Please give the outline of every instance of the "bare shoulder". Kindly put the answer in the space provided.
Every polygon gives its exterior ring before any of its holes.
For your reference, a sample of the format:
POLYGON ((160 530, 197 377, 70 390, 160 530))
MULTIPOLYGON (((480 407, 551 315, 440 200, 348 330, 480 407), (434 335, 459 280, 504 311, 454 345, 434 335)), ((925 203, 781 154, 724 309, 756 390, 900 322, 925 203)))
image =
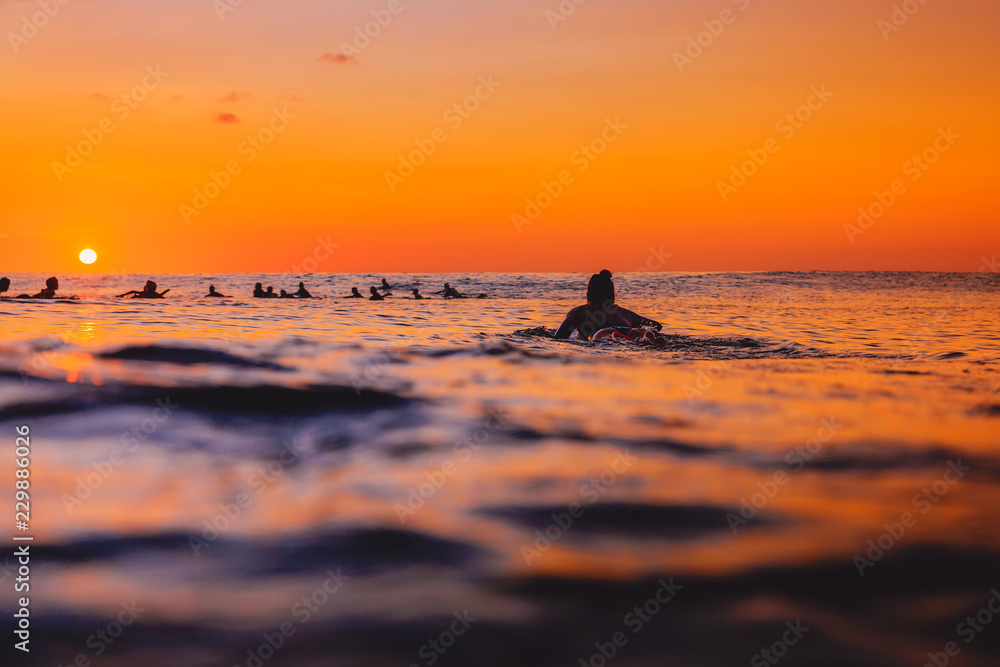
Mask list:
POLYGON ((554 338, 561 339, 568 338, 572 332, 582 323, 585 317, 586 305, 575 307, 569 311, 556 333, 554 338))

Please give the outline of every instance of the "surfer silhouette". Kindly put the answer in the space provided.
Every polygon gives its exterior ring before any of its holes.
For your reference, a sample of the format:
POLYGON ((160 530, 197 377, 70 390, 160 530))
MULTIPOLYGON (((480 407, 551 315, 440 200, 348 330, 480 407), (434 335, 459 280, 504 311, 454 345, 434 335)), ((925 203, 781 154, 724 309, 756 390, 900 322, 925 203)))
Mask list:
POLYGON ((46 282, 46 287, 37 294, 33 295, 23 294, 15 298, 24 299, 30 298, 39 299, 51 299, 55 298, 56 292, 59 288, 59 284, 58 279, 54 277, 50 277, 46 282))
POLYGON ((433 293, 436 294, 441 294, 445 299, 452 298, 467 298, 462 294, 452 287, 446 282, 444 285, 444 289, 433 293))
POLYGON ((130 296, 133 298, 158 299, 162 298, 166 293, 170 291, 169 289, 162 292, 157 292, 157 284, 151 280, 147 280, 143 289, 141 290, 132 290, 117 296, 122 297, 130 296))
POLYGON ((607 337, 660 344, 666 344, 665 340, 655 333, 662 329, 662 324, 626 309, 616 304, 614 284, 610 270, 603 270, 598 274, 594 274, 589 281, 587 289, 587 303, 571 310, 555 334, 555 339, 567 339, 575 329, 583 340, 599 340, 607 337))

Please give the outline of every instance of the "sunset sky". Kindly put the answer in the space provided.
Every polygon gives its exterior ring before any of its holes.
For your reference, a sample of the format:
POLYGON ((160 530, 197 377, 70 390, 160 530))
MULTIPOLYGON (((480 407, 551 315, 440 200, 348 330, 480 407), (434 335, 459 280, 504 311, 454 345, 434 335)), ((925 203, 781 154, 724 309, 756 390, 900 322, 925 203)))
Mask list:
POLYGON ((974 271, 1000 248, 997 189, 1000 104, 1000 5, 994 0, 908 0, 911 17, 889 0, 587 0, 578 7, 567 0, 242 0, 66 0, 0 0, 0 120, 0 272, 85 270, 76 257, 84 247, 98 251, 97 272, 289 272, 324 243, 340 245, 316 271, 629 271, 647 264, 651 247, 671 255, 662 270, 732 270, 885 269, 974 271), (895 201, 859 235, 858 207, 877 211, 896 181, 895 201), (732 171, 754 155, 765 162, 735 188, 732 171), (411 173, 399 165, 419 144, 435 147, 411 173), (355 36, 376 18, 386 22, 367 43, 355 36), (212 173, 226 185, 201 202, 212 173), (529 204, 540 197, 547 205, 528 225, 529 204), (934 164, 911 162, 926 151, 934 164), (593 142, 602 154, 580 152, 593 142))

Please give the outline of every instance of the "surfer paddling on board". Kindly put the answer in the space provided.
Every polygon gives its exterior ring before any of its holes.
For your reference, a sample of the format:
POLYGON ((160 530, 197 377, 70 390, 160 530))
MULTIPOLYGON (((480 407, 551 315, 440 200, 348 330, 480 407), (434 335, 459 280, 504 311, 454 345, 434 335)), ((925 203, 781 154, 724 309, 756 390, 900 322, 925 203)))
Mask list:
POLYGON ((169 289, 162 292, 157 292, 157 285, 153 280, 148 280, 142 290, 134 290, 118 295, 119 298, 131 296, 132 298, 155 299, 160 299, 164 297, 164 295, 170 291, 169 289))
POLYGON ((657 333, 663 328, 659 322, 639 315, 616 304, 614 285, 611 272, 604 270, 590 278, 587 290, 587 303, 571 310, 555 334, 555 339, 568 339, 573 331, 577 330, 582 340, 600 340, 606 338, 639 342, 646 342, 661 346, 666 345, 666 340, 657 333))

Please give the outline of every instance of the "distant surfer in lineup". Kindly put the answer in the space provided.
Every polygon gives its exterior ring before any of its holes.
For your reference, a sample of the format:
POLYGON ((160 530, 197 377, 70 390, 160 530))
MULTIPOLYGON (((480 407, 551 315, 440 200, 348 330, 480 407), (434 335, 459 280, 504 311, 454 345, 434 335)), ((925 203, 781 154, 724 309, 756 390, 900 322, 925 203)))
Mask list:
POLYGON ((312 296, 306 289, 303 282, 298 283, 298 290, 294 296, 301 298, 312 298, 312 296))
POLYGON ((46 282, 46 287, 31 298, 46 299, 52 299, 56 297, 56 292, 59 288, 59 280, 55 277, 50 277, 46 282))
POLYGON ((229 298, 225 295, 217 292, 214 285, 210 285, 209 292, 205 298, 229 298))
POLYGON ((383 296, 379 294, 378 290, 374 285, 370 289, 371 295, 369 300, 374 301, 383 301, 385 300, 383 296))
POLYGON ((344 297, 349 299, 356 298, 365 298, 359 291, 357 287, 352 287, 352 294, 344 297))
POLYGON ((52 299, 56 297, 56 292, 59 288, 59 280, 55 277, 50 277, 46 282, 46 287, 32 298, 48 299, 52 299))
POLYGON ((287 293, 287 291, 281 288, 280 293, 280 298, 287 299, 291 299, 296 298, 294 295, 287 293))
POLYGON ((444 289, 433 293, 443 295, 444 299, 453 298, 467 298, 455 289, 456 288, 451 287, 449 283, 444 283, 444 289))
POLYGON ((58 279, 54 277, 50 277, 46 282, 46 286, 38 294, 34 295, 22 294, 15 298, 21 299, 52 299, 56 297, 56 292, 59 288, 59 284, 58 279))
POLYGON ((278 295, 274 293, 273 286, 269 286, 266 291, 262 288, 262 283, 258 282, 255 285, 253 294, 254 298, 278 298, 278 295))
POLYGON ((419 289, 414 288, 413 290, 412 288, 412 295, 413 293, 412 299, 417 300, 425 300, 423 299, 426 298, 419 294, 419 289))
POLYGON ((387 293, 392 289, 392 287, 387 281, 384 277, 381 281, 381 285, 380 289, 384 292, 388 292, 387 293))
POLYGON ((609 338, 665 345, 667 340, 657 334, 662 328, 662 324, 616 305, 614 285, 611 272, 604 270, 592 276, 587 287, 587 304, 571 309, 555 334, 555 339, 567 339, 575 329, 582 340, 597 340, 609 338))
POLYGON ((0 295, 2 295, 8 291, 10 287, 10 280, 6 277, 2 277, 0 280, 0 295))
POLYGON ((157 285, 153 280, 148 280, 142 290, 134 290, 118 295, 120 298, 130 296, 133 298, 156 299, 160 299, 164 297, 164 295, 170 291, 169 289, 162 292, 157 292, 157 285))
MULTIPOLYGON (((470 298, 468 296, 461 293, 456 289, 452 287, 449 283, 444 283, 444 289, 433 293, 443 295, 443 298, 447 299, 451 298, 458 299, 470 298)), ((484 299, 488 298, 487 293, 480 293, 475 298, 484 299)))

